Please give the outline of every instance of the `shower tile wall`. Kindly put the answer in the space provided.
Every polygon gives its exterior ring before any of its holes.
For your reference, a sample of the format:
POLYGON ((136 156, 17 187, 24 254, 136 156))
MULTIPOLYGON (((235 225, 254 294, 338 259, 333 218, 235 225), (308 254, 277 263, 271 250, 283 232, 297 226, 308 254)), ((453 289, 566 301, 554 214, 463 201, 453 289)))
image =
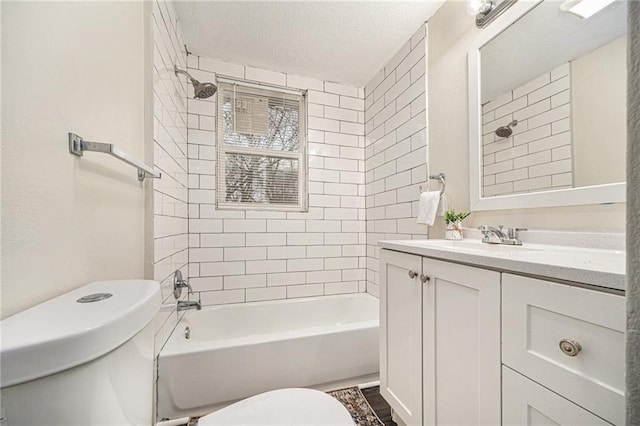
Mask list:
POLYGON ((571 99, 570 66, 568 62, 549 72, 545 73, 515 89, 501 95, 483 105, 483 195, 488 196, 567 188, 573 187, 572 138, 570 121, 571 99), (518 120, 518 124, 513 128, 513 136, 506 138, 497 137, 494 132, 498 127, 507 125, 513 120, 518 120))
POLYGON ((189 274, 194 291, 200 291, 203 304, 237 303, 254 301, 361 292, 366 291, 365 264, 364 129, 364 89, 190 55, 188 59, 189 72, 200 81, 214 81, 215 74, 283 86, 308 90, 309 212, 270 212, 251 210, 215 210, 215 188, 216 98, 188 101, 189 215, 189 274))
POLYGON ((379 254, 378 241, 384 239, 426 239, 428 227, 416 223, 420 184, 427 189, 426 74, 426 23, 412 37, 365 88, 365 159, 367 243, 367 291, 375 296, 379 295, 379 254))
POLYGON ((187 119, 186 108, 187 88, 185 80, 180 81, 173 72, 174 63, 184 69, 186 65, 186 52, 172 3, 153 1, 152 17, 154 54, 153 80, 154 102, 154 166, 162 172, 162 178, 153 180, 154 202, 154 279, 160 282, 162 287, 163 307, 154 320, 157 354, 176 324, 175 301, 172 294, 172 274, 177 269, 181 269, 186 275, 188 259, 188 212, 187 199, 188 195, 187 156, 187 119))

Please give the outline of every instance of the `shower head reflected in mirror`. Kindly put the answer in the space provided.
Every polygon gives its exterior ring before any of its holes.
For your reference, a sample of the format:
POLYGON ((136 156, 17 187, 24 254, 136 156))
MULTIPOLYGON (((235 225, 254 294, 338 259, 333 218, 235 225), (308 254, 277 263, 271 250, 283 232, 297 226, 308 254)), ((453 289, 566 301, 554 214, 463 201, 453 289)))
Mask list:
POLYGON ((194 98, 204 99, 208 98, 212 96, 216 93, 217 89, 216 85, 212 83, 202 83, 195 79, 189 74, 185 71, 181 70, 174 64, 174 71, 176 76, 180 73, 187 76, 191 82, 194 88, 194 98))
POLYGON ((501 138, 505 138, 511 136, 513 132, 512 127, 513 127, 517 126, 518 122, 517 120, 513 120, 506 126, 502 126, 498 128, 495 132, 496 135, 501 138))

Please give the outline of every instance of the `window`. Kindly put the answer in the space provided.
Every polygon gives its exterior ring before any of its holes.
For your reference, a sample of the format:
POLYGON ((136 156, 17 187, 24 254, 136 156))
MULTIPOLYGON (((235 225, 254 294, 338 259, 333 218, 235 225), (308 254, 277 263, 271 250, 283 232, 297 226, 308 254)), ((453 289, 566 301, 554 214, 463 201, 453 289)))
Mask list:
POLYGON ((304 92, 266 87, 235 81, 218 79, 217 173, 216 202, 218 208, 230 208, 272 210, 305 211, 307 207, 306 138, 306 109, 304 92))

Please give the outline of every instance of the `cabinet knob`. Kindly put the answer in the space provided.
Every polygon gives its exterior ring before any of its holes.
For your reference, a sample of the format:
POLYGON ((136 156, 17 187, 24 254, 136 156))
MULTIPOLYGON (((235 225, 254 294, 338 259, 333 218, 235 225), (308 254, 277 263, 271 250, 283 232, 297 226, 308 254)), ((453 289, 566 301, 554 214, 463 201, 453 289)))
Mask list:
POLYGON ((417 272, 410 270, 409 269, 408 274, 411 279, 414 279, 418 274, 417 272))
POLYGON ((431 280, 431 277, 427 275, 421 274, 420 277, 421 282, 424 283, 425 283, 431 280))
POLYGON ((573 357, 578 355, 582 349, 581 345, 577 342, 572 340, 567 339, 563 339, 559 342, 559 346, 561 350, 565 355, 573 357))

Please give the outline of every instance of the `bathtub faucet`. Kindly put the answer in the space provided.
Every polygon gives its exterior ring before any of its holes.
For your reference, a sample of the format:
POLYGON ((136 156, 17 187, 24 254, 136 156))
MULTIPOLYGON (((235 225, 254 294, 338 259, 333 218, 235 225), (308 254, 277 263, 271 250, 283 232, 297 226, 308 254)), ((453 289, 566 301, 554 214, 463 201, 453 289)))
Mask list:
POLYGON ((200 300, 196 301, 178 301, 177 304, 177 311, 191 310, 194 309, 201 310, 201 304, 200 300))

